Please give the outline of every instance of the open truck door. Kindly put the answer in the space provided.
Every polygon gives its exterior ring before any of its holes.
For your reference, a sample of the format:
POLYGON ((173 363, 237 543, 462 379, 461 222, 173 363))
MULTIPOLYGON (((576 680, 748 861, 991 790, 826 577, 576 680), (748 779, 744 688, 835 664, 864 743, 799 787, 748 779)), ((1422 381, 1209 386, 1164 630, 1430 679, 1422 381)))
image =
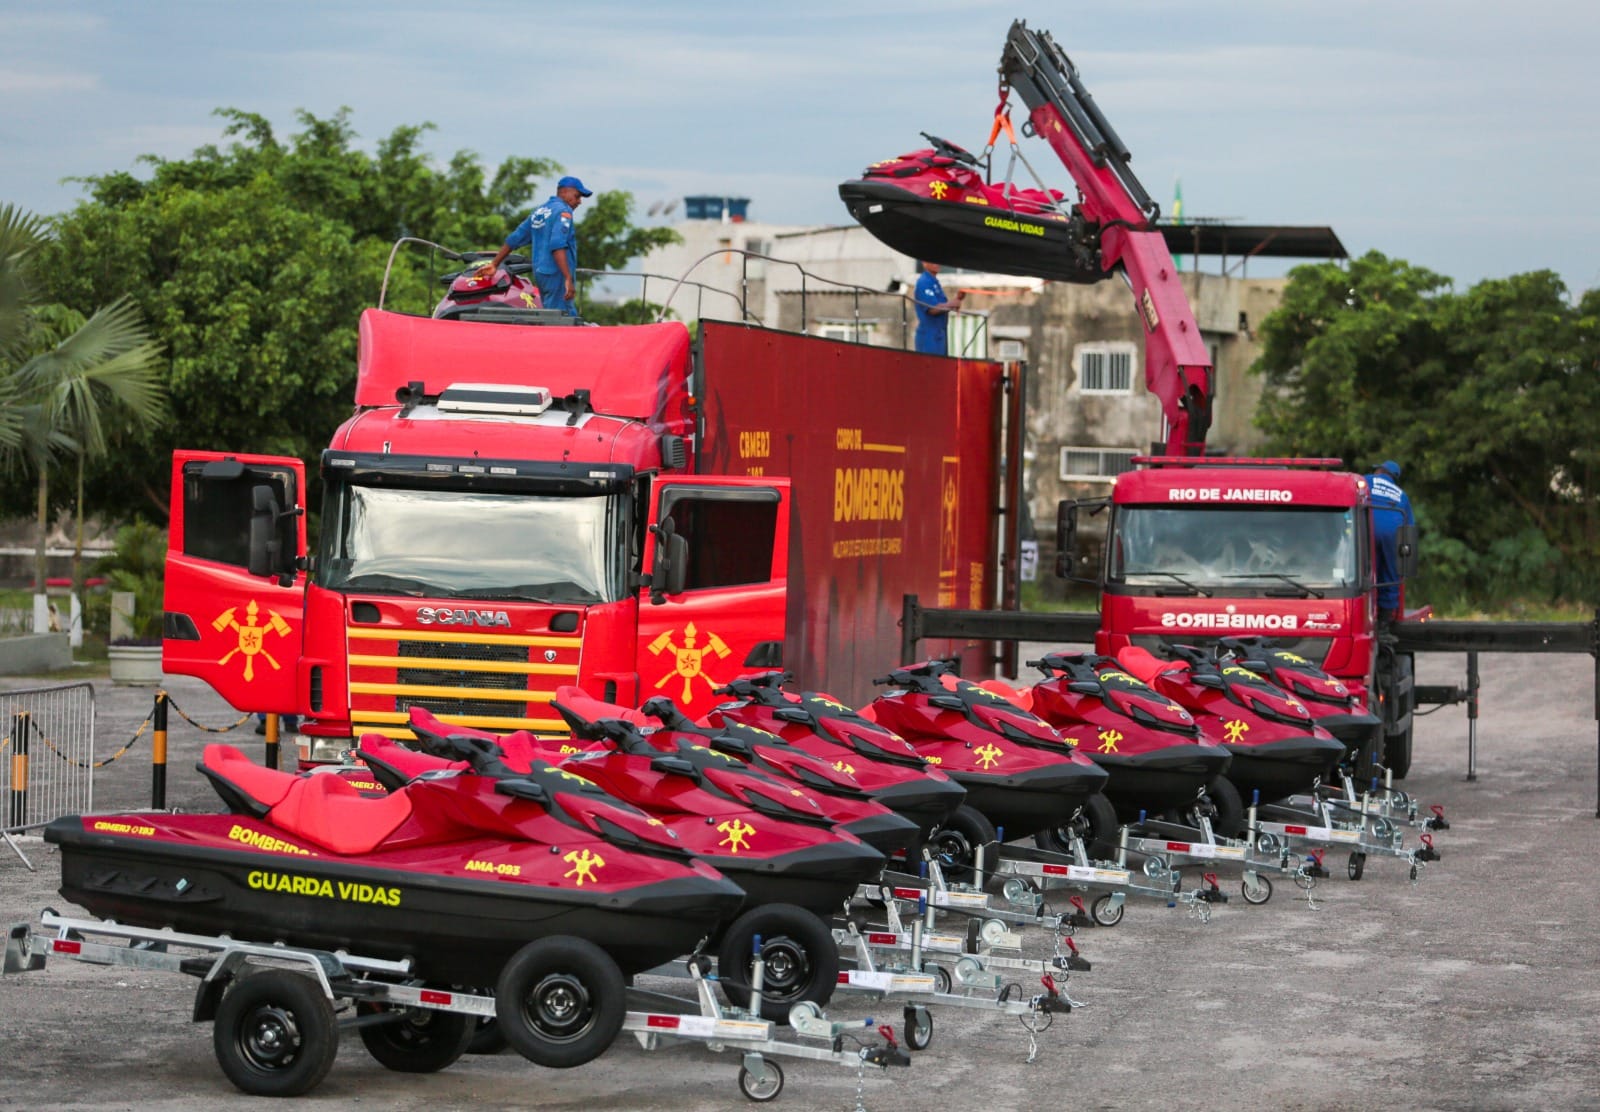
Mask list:
POLYGON ((241 710, 300 714, 295 680, 303 644, 305 525, 304 463, 296 458, 181 450, 173 456, 169 545, 165 569, 163 671, 202 678, 233 706, 241 710))
POLYGON ((689 716, 698 717, 723 700, 712 691, 749 670, 782 666, 786 625, 790 490, 788 478, 693 477, 658 480, 651 494, 650 525, 643 563, 649 579, 639 598, 639 702, 660 694, 670 696, 689 716))

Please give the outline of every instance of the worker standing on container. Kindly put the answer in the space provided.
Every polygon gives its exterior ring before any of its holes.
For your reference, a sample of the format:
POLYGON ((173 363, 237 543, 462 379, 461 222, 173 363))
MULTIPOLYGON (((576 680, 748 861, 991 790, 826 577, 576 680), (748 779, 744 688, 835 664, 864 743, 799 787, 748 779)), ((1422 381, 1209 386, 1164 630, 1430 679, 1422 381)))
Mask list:
POLYGON ((948 313, 959 308, 964 298, 964 291, 958 291, 953 302, 948 300, 938 279, 939 263, 920 262, 921 272, 915 285, 914 302, 918 321, 915 336, 915 350, 920 353, 946 355, 948 346, 948 313))
POLYGON ((1399 620, 1400 580, 1397 546, 1397 531, 1403 525, 1415 524, 1410 499, 1398 483, 1401 467, 1393 460, 1382 463, 1367 479, 1371 501, 1377 556, 1377 592, 1379 623, 1386 624, 1399 620))
POLYGON ((531 245, 534 277, 544 308, 558 310, 577 317, 575 304, 577 256, 574 216, 583 199, 593 195, 576 176, 564 176, 558 183, 555 195, 533 210, 508 236, 496 255, 479 269, 486 276, 492 273, 513 249, 531 245))

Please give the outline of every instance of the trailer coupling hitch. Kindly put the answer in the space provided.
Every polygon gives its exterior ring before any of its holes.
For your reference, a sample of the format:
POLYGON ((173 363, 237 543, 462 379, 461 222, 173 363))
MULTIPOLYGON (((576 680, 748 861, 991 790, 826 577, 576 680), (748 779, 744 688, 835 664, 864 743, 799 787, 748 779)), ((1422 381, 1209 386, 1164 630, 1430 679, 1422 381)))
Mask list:
POLYGON ((1069 900, 1074 910, 1071 914, 1063 918, 1063 924, 1075 928, 1088 928, 1096 925, 1085 907, 1082 897, 1074 894, 1069 900))
POLYGON ((1084 972, 1091 971, 1092 965, 1086 958, 1082 957, 1072 938, 1063 936, 1058 939, 1058 943, 1053 961, 1056 967, 1067 971, 1084 972), (1069 951, 1066 955, 1061 953, 1061 946, 1063 942, 1069 951))
POLYGON ((1035 996, 1030 1003, 1035 1010, 1044 1013, 1071 1013, 1072 1005, 1060 992, 1053 976, 1046 974, 1039 979, 1045 991, 1035 996))
POLYGON ((1424 826, 1426 830, 1433 831, 1447 830, 1451 827, 1444 815, 1444 806, 1435 803, 1430 808, 1434 816, 1425 821, 1424 826))
POLYGON ((1310 859, 1303 866, 1303 870, 1306 876, 1313 878, 1327 879, 1330 875, 1323 863, 1325 848, 1316 848, 1309 851, 1310 859))
POLYGON ((863 1062, 880 1068, 895 1067, 909 1067, 911 1063, 910 1054, 897 1042, 891 1024, 882 1024, 878 1029, 885 1040, 885 1044, 880 1046, 864 1047, 860 1052, 863 1062))
POLYGON ((1423 846, 1414 853, 1415 860, 1423 862, 1432 862, 1441 860, 1440 853, 1434 848, 1432 834, 1424 833, 1419 836, 1423 846))
POLYGON ((1220 890, 1217 873, 1205 873, 1202 878, 1204 886, 1198 891, 1196 898, 1207 903, 1224 904, 1228 902, 1228 895, 1220 890))

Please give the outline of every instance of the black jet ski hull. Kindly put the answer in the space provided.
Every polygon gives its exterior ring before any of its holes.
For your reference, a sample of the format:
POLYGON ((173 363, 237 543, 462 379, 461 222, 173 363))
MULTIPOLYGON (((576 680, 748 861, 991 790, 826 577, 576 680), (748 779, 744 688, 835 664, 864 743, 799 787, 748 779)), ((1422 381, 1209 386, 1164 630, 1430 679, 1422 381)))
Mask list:
POLYGON ((1071 227, 1066 221, 1013 212, 991 205, 965 204, 923 198, 891 184, 860 180, 842 183, 838 190, 852 217, 881 242, 913 258, 975 270, 1087 284, 1097 283, 1108 276, 1095 262, 1084 263, 1075 249, 1071 227))
POLYGON ((1333 738, 1319 738, 1307 735, 1253 745, 1227 745, 1233 756, 1225 775, 1236 787, 1245 806, 1249 806, 1256 792, 1261 802, 1270 802, 1311 790, 1316 781, 1329 782, 1335 767, 1344 754, 1344 744, 1333 738))
MULTIPOLYGON (((389 959, 411 958, 418 977, 437 983, 491 985, 508 959, 527 942, 553 935, 583 936, 611 954, 625 973, 641 972, 688 952, 720 922, 733 916, 746 899, 743 891, 724 877, 680 877, 619 891, 592 894, 576 888, 550 889, 496 879, 429 874, 426 850, 406 854, 406 868, 322 856, 296 857, 146 838, 115 837, 87 832, 80 817, 70 816, 50 823, 44 836, 61 847, 62 895, 97 916, 132 925, 201 934, 227 934, 240 940, 349 951, 389 959)), ((444 845, 439 856, 460 859, 460 849, 444 845)))
POLYGON ((982 813, 1001 833, 1002 841, 1012 841, 1030 836, 1040 831, 1066 825, 1095 792, 1102 790, 1107 778, 1103 770, 1093 766, 1072 764, 1040 768, 1010 776, 994 776, 977 773, 954 772, 948 773, 967 789, 967 804, 982 813))
POLYGON ((1103 791, 1123 822, 1137 819, 1141 811, 1154 814, 1192 804, 1204 787, 1231 765, 1232 757, 1228 750, 1213 746, 1187 744, 1125 755, 1092 753, 1086 754, 1109 773, 1109 779, 1103 791))

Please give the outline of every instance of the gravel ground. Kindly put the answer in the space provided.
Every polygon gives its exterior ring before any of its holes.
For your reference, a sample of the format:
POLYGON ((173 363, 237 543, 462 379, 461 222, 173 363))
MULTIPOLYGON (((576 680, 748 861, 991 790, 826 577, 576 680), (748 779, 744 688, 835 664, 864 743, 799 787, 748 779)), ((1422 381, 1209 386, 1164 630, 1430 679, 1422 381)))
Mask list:
MULTIPOLYGON (((1095 969, 1073 977, 1069 992, 1088 1006, 1057 1019, 1033 1065, 1025 1064, 1026 1036, 1015 1020, 970 1011, 938 1011, 933 1045, 907 1070, 864 1077, 866 1108, 1004 1109, 1061 1100, 1075 1107, 1132 1109, 1222 1105, 1283 1108, 1591 1108, 1600 1103, 1600 945, 1593 922, 1600 855, 1592 662, 1585 658, 1485 656, 1478 781, 1465 782, 1465 714, 1457 707, 1418 720, 1416 764, 1404 786, 1426 802, 1445 804, 1453 827, 1437 839, 1445 857, 1410 885, 1403 862, 1374 858, 1360 883, 1346 881, 1339 861, 1312 908, 1287 884, 1262 908, 1234 899, 1207 924, 1155 903, 1132 903, 1120 927, 1080 932, 1077 940, 1095 969)), ((231 1088, 212 1059, 209 1027, 188 1022, 193 985, 187 978, 57 962, 44 971, 0 979, 0 1108, 199 1109, 250 1101, 231 1088)), ((736 1057, 688 1047, 647 1054, 624 1041, 587 1068, 559 1072, 536 1068, 512 1054, 469 1058, 434 1076, 388 1073, 348 1037, 332 1074, 306 1100, 329 1107, 437 1108, 488 1107, 708 1109, 740 1107, 736 1057)), ((39 871, 32 874, 0 844, 0 924, 32 920, 47 904, 68 909, 55 890, 57 862, 41 841, 23 842, 39 871)), ((215 810, 216 799, 192 767, 204 743, 222 739, 261 752, 248 724, 218 739, 173 715, 168 805, 215 810)), ((795 1060, 778 1104, 797 1109, 855 1109, 856 1072, 795 1060)), ((97 684, 99 752, 110 753, 131 735, 149 710, 151 691, 97 684)), ((97 810, 149 806, 148 737, 98 777, 97 810)), ((206 725, 223 726, 238 717, 197 681, 171 681, 174 704, 206 725)), ((1422 662, 1422 683, 1462 682, 1461 658, 1444 655, 1422 662)), ((872 1014, 858 1000, 829 1008, 836 1017, 872 1014)), ((1046 957, 1049 942, 1036 931, 1025 953, 1046 957)))

